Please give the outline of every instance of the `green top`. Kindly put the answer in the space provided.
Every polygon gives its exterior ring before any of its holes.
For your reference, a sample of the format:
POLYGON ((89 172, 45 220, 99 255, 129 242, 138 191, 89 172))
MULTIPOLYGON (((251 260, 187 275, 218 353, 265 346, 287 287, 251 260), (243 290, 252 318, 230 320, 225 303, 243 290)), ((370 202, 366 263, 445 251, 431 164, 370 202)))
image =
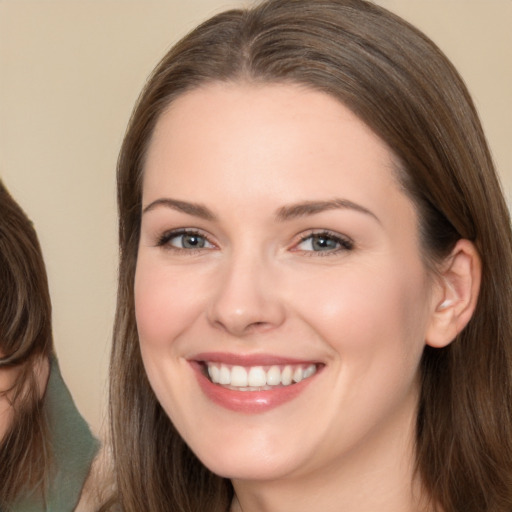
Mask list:
POLYGON ((90 470, 91 464, 99 448, 99 443, 93 436, 87 424, 80 414, 67 387, 62 378, 57 360, 53 357, 51 361, 51 369, 44 400, 44 406, 47 413, 55 466, 53 476, 47 496, 46 505, 33 497, 25 497, 12 507, 12 512, 72 512, 78 503, 82 488, 90 470))

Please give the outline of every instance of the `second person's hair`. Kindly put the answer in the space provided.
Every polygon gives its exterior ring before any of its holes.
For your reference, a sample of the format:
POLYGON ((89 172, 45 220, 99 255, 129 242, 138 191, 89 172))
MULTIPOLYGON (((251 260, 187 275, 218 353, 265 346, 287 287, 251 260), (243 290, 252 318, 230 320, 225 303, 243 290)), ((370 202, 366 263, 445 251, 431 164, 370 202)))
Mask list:
POLYGON ((48 359, 53 349, 51 318, 51 305, 44 261, 36 233, 31 222, 0 180, 0 354, 0 372, 13 368, 18 373, 12 390, 0 390, 11 403, 13 414, 12 422, 0 444, 0 509, 7 511, 12 503, 24 493, 43 494, 49 478, 51 455, 47 422, 42 405, 42 393, 37 381, 36 369, 44 358, 48 359))

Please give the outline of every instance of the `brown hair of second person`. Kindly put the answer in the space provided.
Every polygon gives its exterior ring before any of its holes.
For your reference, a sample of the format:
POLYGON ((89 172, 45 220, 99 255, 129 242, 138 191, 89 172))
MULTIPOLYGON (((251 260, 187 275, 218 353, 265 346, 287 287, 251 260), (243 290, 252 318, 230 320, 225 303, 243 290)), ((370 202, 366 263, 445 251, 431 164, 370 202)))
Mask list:
POLYGON ((2 394, 10 402, 13 412, 5 434, 0 441, 0 466, 2 470, 0 481, 0 505, 4 507, 11 503, 24 492, 43 492, 49 478, 50 452, 47 421, 42 409, 43 397, 38 372, 43 361, 47 361, 53 349, 51 322, 51 306, 47 278, 41 250, 34 227, 23 211, 0 181, 0 281, 2 288, 0 300, 0 371, 15 370, 16 376, 12 389, 2 390, 2 394))

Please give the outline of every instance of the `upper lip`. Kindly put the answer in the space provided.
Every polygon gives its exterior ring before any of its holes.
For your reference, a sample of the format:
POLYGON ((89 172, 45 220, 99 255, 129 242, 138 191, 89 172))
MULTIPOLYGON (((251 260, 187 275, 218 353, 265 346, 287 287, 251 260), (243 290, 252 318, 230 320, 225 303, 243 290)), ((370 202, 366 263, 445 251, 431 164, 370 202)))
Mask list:
POLYGON ((318 364, 319 361, 308 359, 303 359, 267 354, 242 354, 219 352, 205 352, 190 357, 189 360, 199 362, 223 363, 230 365, 247 366, 245 367, 254 366, 290 365, 301 364, 318 364))

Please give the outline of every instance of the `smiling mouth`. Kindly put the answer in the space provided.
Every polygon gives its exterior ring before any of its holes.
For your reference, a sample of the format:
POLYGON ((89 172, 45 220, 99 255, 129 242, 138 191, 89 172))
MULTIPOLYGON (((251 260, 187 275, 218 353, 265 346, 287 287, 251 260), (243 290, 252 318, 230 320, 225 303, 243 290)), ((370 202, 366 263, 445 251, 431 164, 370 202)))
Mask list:
POLYGON ((318 364, 296 364, 261 366, 249 366, 231 365, 222 363, 203 361, 203 374, 213 383, 228 389, 238 391, 266 391, 291 386, 309 378, 316 374, 319 368, 318 364))

